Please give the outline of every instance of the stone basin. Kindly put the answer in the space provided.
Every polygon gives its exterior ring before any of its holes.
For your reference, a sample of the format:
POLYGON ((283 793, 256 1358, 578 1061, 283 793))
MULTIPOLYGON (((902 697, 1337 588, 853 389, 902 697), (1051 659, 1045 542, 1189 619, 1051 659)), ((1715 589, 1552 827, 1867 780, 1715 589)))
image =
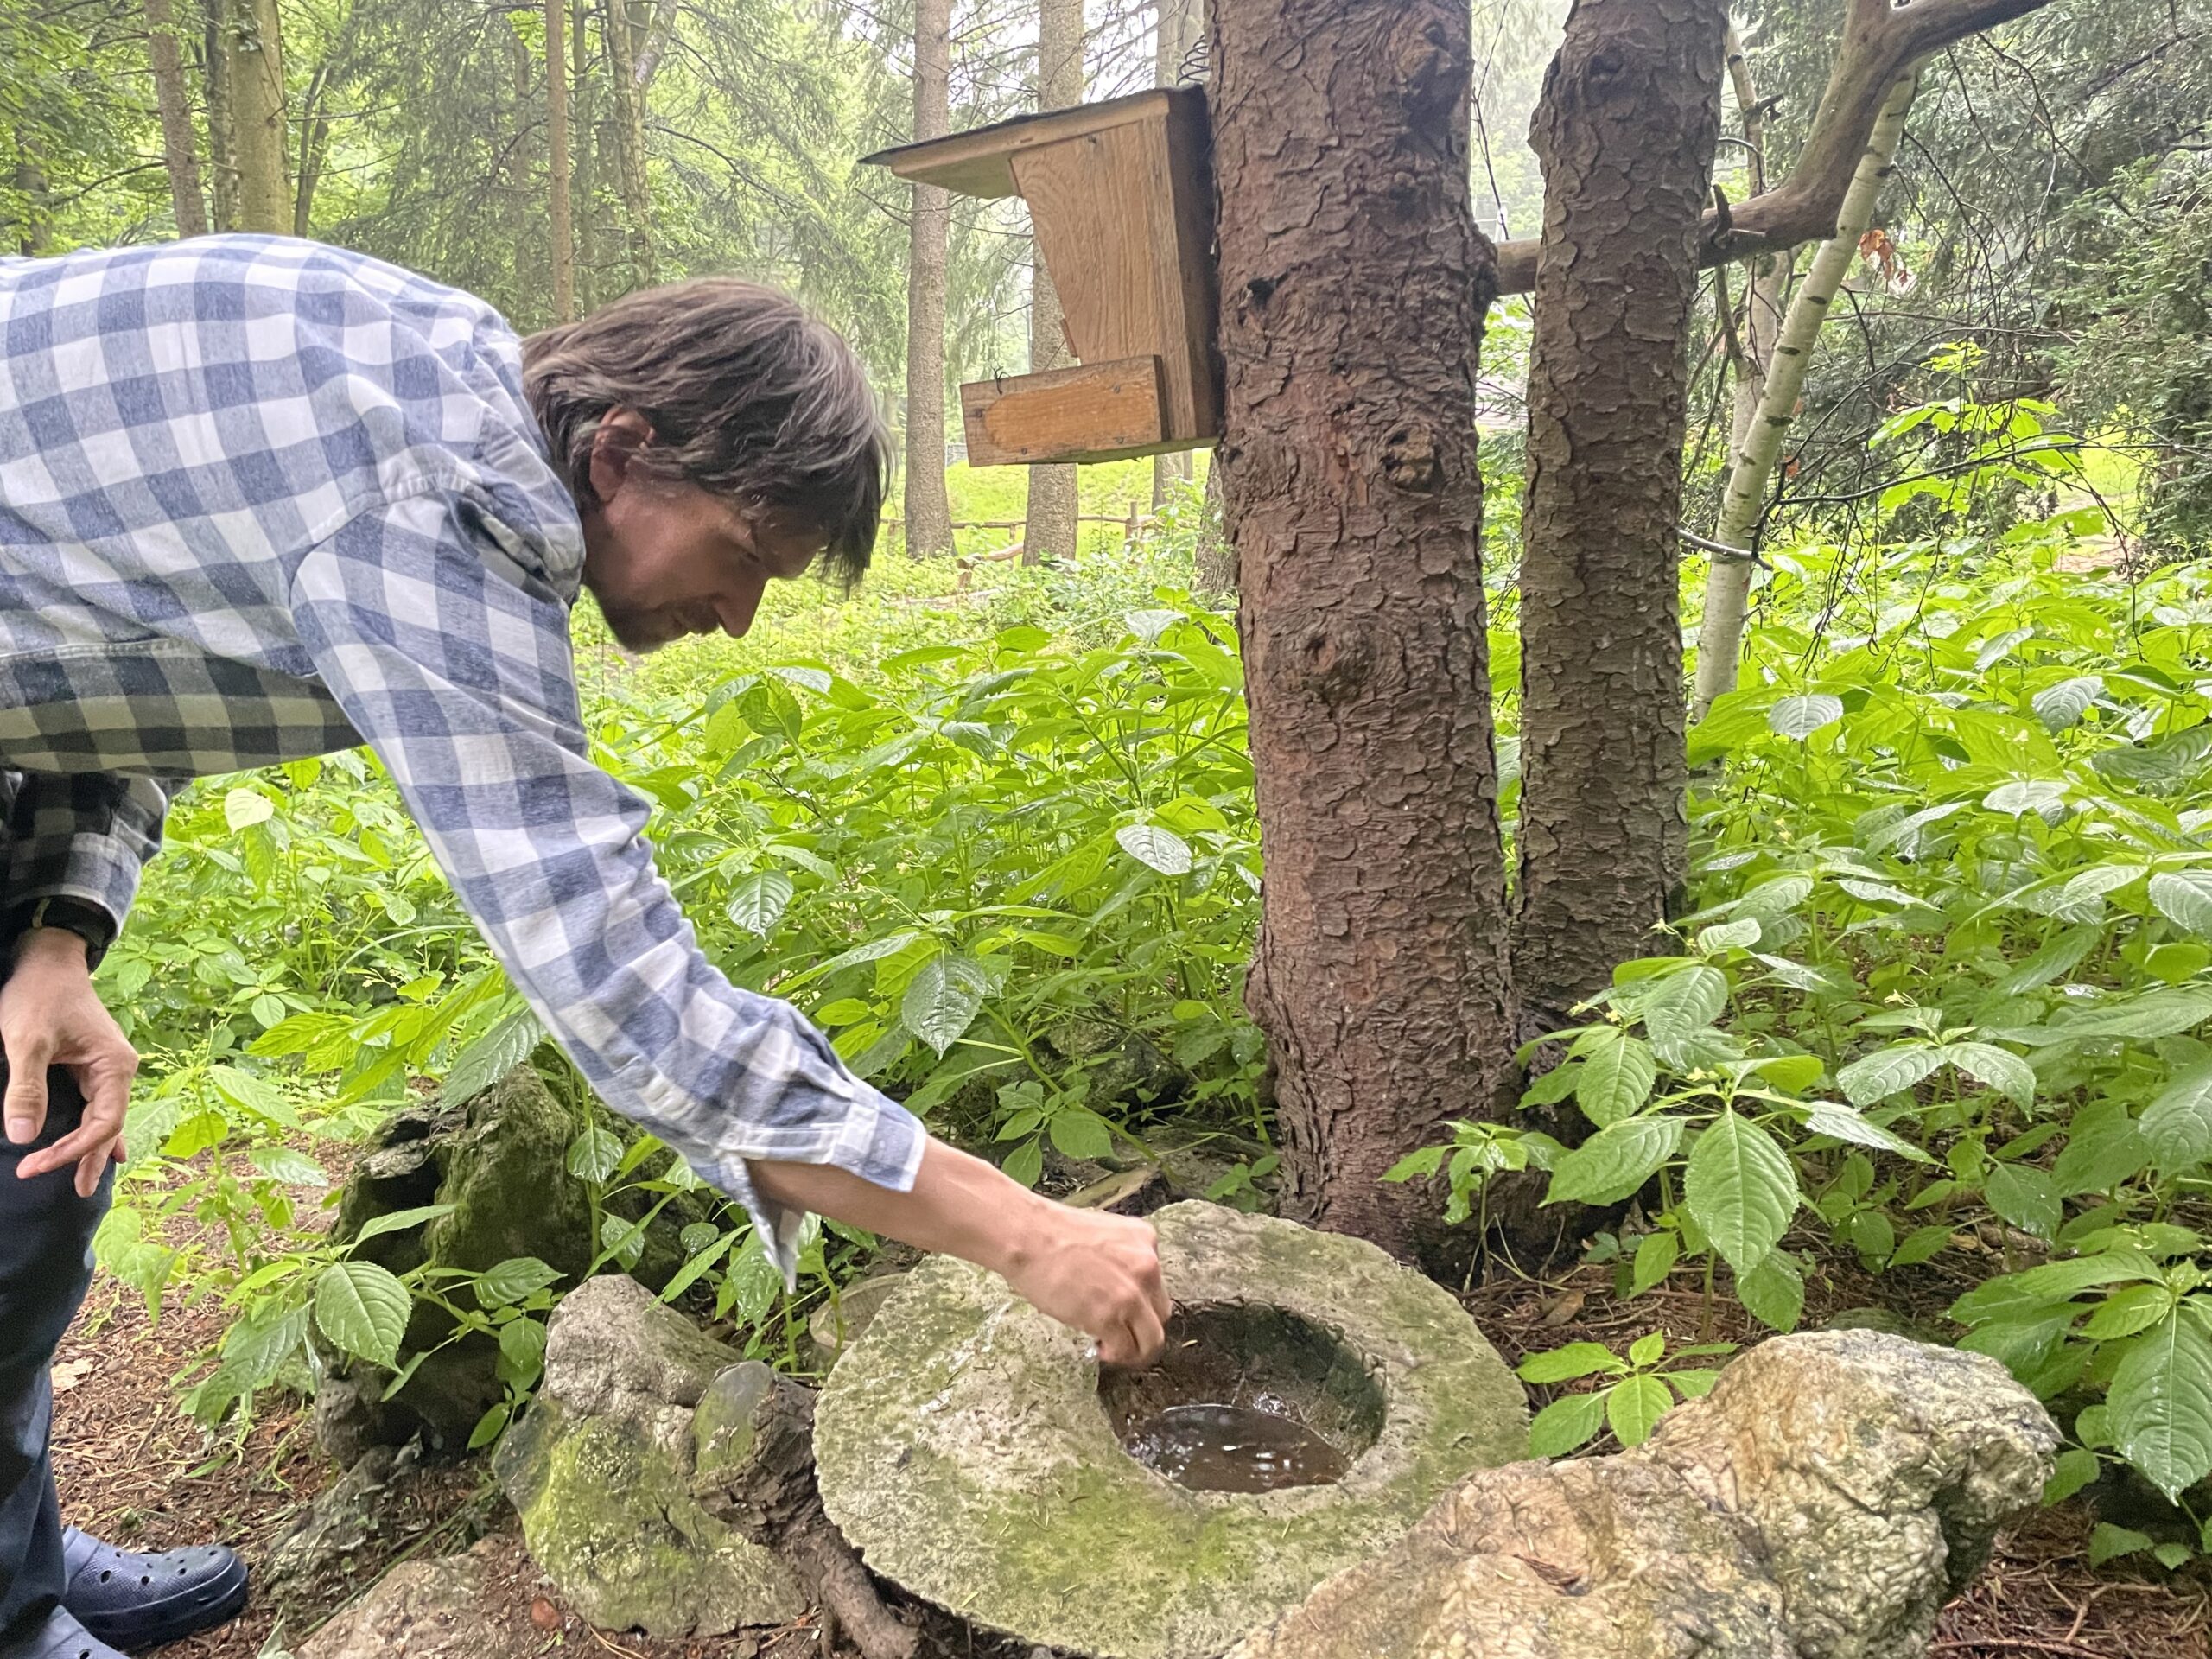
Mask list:
POLYGON ((1451 1294, 1365 1243, 1205 1203, 1179 1203, 1154 1213, 1166 1284, 1179 1309, 1175 1348, 1158 1376, 1102 1377, 1080 1335, 1033 1310, 993 1274, 950 1258, 935 1258, 908 1276, 833 1370, 817 1406, 815 1449, 827 1512, 877 1573, 978 1624, 1097 1659, 1173 1659, 1219 1650, 1300 1603, 1323 1580, 1383 1549, 1465 1475, 1526 1456, 1526 1407, 1522 1388, 1451 1294), (1221 1391, 1300 1421, 1349 1461, 1340 1479, 1255 1492, 1195 1491, 1166 1478, 1131 1457, 1120 1437, 1156 1408, 1221 1391))

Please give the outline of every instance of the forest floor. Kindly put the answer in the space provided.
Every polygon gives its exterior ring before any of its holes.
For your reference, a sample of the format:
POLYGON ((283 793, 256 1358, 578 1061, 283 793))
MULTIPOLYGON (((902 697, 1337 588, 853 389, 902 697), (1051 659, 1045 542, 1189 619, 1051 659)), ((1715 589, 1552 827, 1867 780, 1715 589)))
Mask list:
MULTIPOLYGON (((225 1313, 214 1300, 168 1310, 156 1325, 135 1294, 103 1277, 56 1360, 55 1456, 65 1513, 72 1522, 128 1547, 155 1548, 215 1539, 238 1546, 257 1569, 338 1471, 316 1447, 305 1408, 264 1396, 268 1408, 238 1445, 213 1440, 175 1408, 174 1379, 223 1329, 225 1313)), ((1942 1615, 1936 1651, 1941 1659, 2208 1659, 2212 1593, 2202 1580, 2113 1563, 2093 1573, 2087 1563, 2090 1509, 2078 1500, 2036 1516, 2001 1540, 1989 1568, 1942 1615)), ((593 1630, 559 1605, 524 1551, 514 1517, 480 1460, 417 1470, 383 1514, 384 1524, 333 1580, 316 1584, 294 1604, 295 1619, 318 1622, 400 1559, 456 1554, 489 1535, 485 1611, 509 1642, 484 1659, 564 1653, 647 1659, 793 1659, 818 1651, 810 1624, 706 1641, 663 1641, 593 1630)), ((1685 1275, 1628 1303, 1613 1296, 1611 1268, 1589 1265, 1541 1281, 1503 1276, 1471 1289, 1465 1300, 1508 1359, 1581 1339, 1618 1347, 1649 1329, 1664 1329, 1672 1344, 1758 1339, 1729 1298, 1711 1304, 1685 1275)), ((308 1632, 302 1624, 276 1633, 265 1599, 233 1624, 162 1650, 175 1659, 257 1659, 270 1639, 294 1647, 308 1632)), ((1843 1266, 1809 1282, 1808 1325, 1875 1300, 1876 1282, 1843 1266)), ((1879 1285, 1885 1304, 1899 1312, 1900 1290, 1937 1313, 1956 1291, 1931 1274, 1916 1287, 1891 1274, 1879 1285)))

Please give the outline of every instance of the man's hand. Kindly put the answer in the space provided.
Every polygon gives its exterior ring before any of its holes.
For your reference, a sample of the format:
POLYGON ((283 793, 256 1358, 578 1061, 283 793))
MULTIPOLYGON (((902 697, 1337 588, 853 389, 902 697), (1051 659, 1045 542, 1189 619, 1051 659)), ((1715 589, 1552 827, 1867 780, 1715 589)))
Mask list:
POLYGON ((951 1254, 995 1271, 1038 1310, 1096 1338, 1103 1363, 1128 1366, 1149 1365, 1161 1351, 1171 1301, 1164 1287, 1154 1229, 1148 1222, 1059 1205, 1020 1186, 993 1166, 931 1137, 912 1191, 893 1192, 834 1166, 760 1160, 747 1160, 756 1189, 768 1200, 785 1208, 808 1210, 929 1250, 951 1254))
POLYGON ((1171 1310, 1160 1266, 1156 1230, 1147 1221, 1044 1201, 999 1269, 1014 1290, 1042 1313, 1096 1337, 1102 1363, 1139 1367, 1154 1362, 1164 1345, 1164 1325, 1171 1310))
POLYGON ((139 1058, 92 988, 84 940, 67 930, 47 928, 27 932, 18 944, 13 970, 0 989, 0 1042, 8 1060, 9 1079, 0 1111, 10 1143, 30 1145, 43 1129, 48 1110, 48 1069, 57 1065, 73 1072, 86 1103, 79 1125, 52 1145, 20 1160, 16 1174, 25 1179, 76 1162, 75 1190, 91 1198, 109 1161, 124 1159, 122 1135, 130 1086, 139 1058))

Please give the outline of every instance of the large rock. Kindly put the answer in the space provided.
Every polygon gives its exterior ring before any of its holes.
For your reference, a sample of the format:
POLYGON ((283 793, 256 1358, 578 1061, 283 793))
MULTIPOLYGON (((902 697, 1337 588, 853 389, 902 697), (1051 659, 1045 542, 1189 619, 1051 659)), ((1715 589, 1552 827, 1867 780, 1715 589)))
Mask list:
POLYGON ((1996 1361, 1872 1332, 1849 1330, 1770 1339, 1733 1363, 1707 1399, 1677 1408, 1643 1448, 1621 1456, 1484 1471, 1460 1484, 1395 1546, 1319 1587, 1303 1606, 1231 1649, 1230 1659, 1918 1659, 1928 1651, 1938 1609, 1979 1570, 1998 1525, 2038 1499, 2058 1438, 2046 1414, 1996 1361))
POLYGON ((691 1496, 702 1440, 723 1459, 744 1454, 731 1437, 769 1373, 709 1338, 626 1274, 592 1279, 562 1301, 550 1327, 544 1376, 531 1411, 504 1440, 494 1465, 521 1518, 528 1549, 570 1605, 595 1624, 668 1637, 717 1635, 747 1625, 784 1623, 803 1609, 803 1598, 775 1557, 703 1511, 691 1496))
POLYGON ((512 1641, 482 1610, 486 1552, 493 1547, 488 1541, 466 1554, 444 1559, 410 1561, 393 1569, 359 1601, 337 1615, 297 1649, 296 1659, 386 1659, 396 1655, 419 1659, 518 1659, 540 1644, 512 1641))
POLYGON ((1109 1418, 1147 1385, 1102 1382, 1081 1337, 1021 1302, 995 1274, 938 1257, 912 1274, 836 1363, 818 1403, 814 1444, 826 1510, 875 1572, 969 1619, 1072 1652, 1126 1659, 1171 1659, 1214 1651, 1298 1603, 1323 1579, 1384 1548, 1465 1473, 1526 1455, 1523 1391, 1450 1294, 1363 1242, 1196 1202, 1154 1214, 1167 1288, 1194 1329, 1264 1351, 1248 1378, 1272 1389, 1266 1365, 1281 1360, 1284 1391, 1306 1390, 1310 1427, 1354 1461, 1342 1482, 1252 1493, 1188 1491, 1126 1453, 1109 1418))
MULTIPOLYGON (((435 1103, 393 1113, 378 1128, 341 1195, 335 1238, 352 1241, 377 1218, 420 1208, 451 1206, 429 1221, 372 1235, 360 1242, 356 1254, 401 1274, 427 1263, 480 1272, 514 1257, 536 1255, 575 1285, 597 1255, 589 1189, 569 1168, 569 1149, 588 1128, 635 1138, 635 1132, 594 1107, 575 1108, 559 1100, 526 1062, 460 1103, 435 1103)), ((418 1436, 430 1451, 461 1449, 484 1413, 504 1397, 496 1341, 480 1334, 440 1347, 452 1331, 452 1318, 431 1304, 417 1302, 403 1346, 407 1353, 434 1349, 397 1395, 383 1397, 386 1373, 331 1357, 331 1374, 317 1395, 318 1440, 333 1457, 351 1465, 371 1445, 398 1445, 418 1436)), ((664 1283, 683 1259, 675 1234, 700 1211, 673 1202, 645 1236, 646 1251, 633 1270, 650 1283, 664 1283)), ((610 1212, 632 1221, 644 1213, 647 1195, 631 1192, 610 1206, 610 1212)))

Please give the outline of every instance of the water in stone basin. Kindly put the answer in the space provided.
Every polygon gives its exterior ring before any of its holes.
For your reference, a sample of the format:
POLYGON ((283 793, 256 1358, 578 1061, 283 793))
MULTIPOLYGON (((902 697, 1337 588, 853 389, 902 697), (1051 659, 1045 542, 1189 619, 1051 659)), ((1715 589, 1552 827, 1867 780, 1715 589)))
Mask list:
POLYGON ((1247 1493, 1339 1481, 1350 1465, 1338 1450, 1292 1418, 1255 1407, 1204 1403, 1171 1406, 1134 1430, 1124 1442, 1131 1456, 1165 1478, 1192 1490, 1247 1493))

